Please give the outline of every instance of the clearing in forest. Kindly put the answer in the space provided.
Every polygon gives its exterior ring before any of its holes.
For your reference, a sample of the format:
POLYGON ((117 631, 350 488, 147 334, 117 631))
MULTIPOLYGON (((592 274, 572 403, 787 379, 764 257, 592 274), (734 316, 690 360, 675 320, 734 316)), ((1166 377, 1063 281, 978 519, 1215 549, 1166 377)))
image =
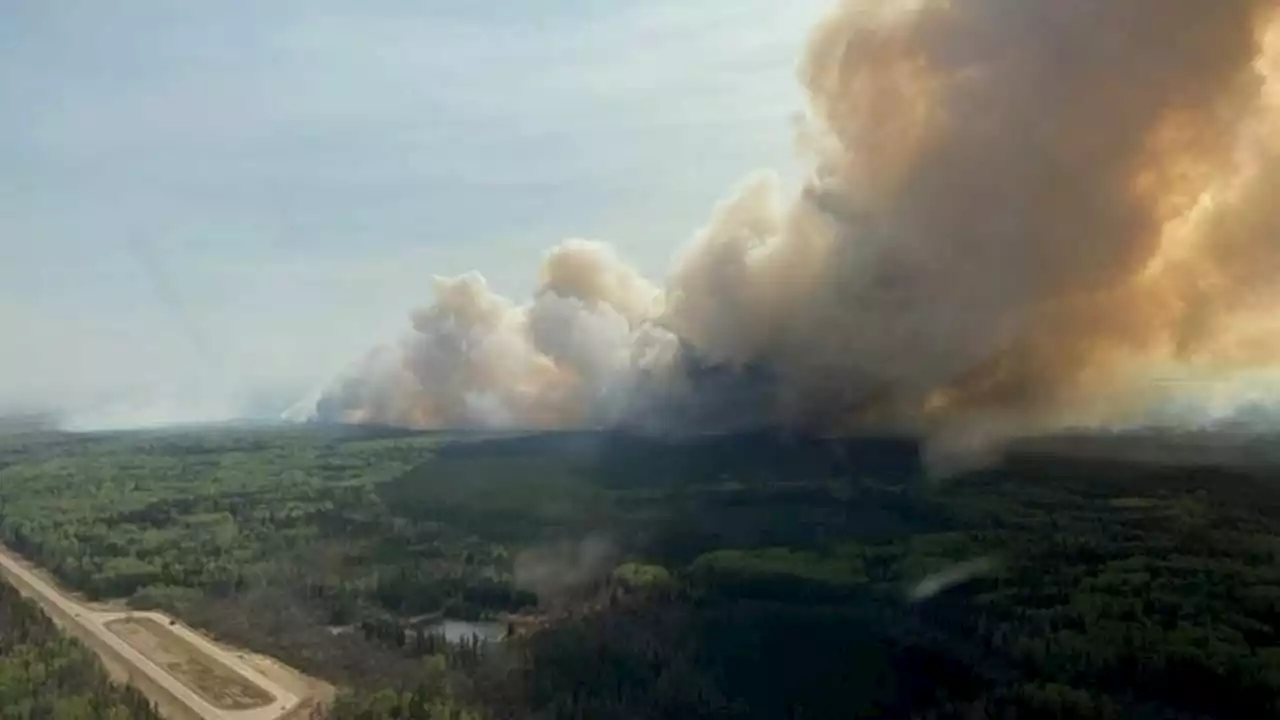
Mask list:
POLYGON ((274 696, 242 676, 154 619, 143 617, 117 619, 107 623, 107 628, 145 656, 164 669, 210 704, 221 710, 245 710, 262 707, 273 702, 274 696))

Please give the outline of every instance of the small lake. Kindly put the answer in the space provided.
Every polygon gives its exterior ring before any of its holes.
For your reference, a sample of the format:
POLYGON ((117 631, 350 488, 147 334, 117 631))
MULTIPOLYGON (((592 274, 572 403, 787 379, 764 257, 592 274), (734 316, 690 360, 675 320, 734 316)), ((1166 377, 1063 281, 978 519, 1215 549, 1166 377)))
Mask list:
POLYGON ((468 621, 445 619, 427 626, 429 631, 441 634, 450 642, 458 642, 476 635, 486 642, 494 642, 502 640, 506 636, 507 628, 505 623, 481 621, 468 621))

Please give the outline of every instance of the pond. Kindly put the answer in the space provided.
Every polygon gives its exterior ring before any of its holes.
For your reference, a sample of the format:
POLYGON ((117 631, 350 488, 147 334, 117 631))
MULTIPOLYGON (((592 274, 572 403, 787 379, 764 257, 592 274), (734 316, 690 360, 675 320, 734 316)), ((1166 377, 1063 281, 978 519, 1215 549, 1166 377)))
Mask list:
POLYGON ((507 628, 505 623, 482 621, 466 621, 450 619, 444 619, 427 627, 429 631, 441 634, 450 642, 455 643, 478 635, 483 641, 494 642, 502 640, 506 636, 507 628))

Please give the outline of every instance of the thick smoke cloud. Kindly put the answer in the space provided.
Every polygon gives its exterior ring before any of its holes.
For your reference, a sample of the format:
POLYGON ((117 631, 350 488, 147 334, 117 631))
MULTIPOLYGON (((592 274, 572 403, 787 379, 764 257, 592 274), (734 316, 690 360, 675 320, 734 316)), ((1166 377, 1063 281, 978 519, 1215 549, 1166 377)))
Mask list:
POLYGON ((1280 365, 1280 121, 1280 22, 1274 0, 920 0, 913 2, 845 2, 815 29, 799 70, 811 104, 800 145, 812 161, 812 178, 791 198, 769 173, 748 178, 712 215, 660 289, 636 274, 603 245, 571 240, 548 252, 533 301, 520 306, 491 292, 478 274, 436 281, 436 304, 413 314, 413 331, 400 345, 377 350, 321 398, 315 412, 322 418, 426 426, 498 425, 556 427, 626 423, 712 427, 770 423, 831 432, 888 426, 933 432, 1026 431, 1067 423, 1132 421, 1169 392, 1168 375, 1204 383, 1280 365))

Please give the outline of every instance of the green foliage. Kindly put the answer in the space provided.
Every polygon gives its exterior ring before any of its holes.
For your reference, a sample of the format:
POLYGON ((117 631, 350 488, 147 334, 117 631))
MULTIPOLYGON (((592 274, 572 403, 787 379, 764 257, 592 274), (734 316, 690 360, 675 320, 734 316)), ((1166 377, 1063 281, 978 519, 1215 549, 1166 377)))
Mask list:
POLYGON ((717 550, 701 555, 689 566, 689 574, 696 585, 737 596, 764 599, 799 599, 836 598, 849 596, 867 580, 861 555, 856 549, 826 554, 781 548, 762 548, 751 550, 717 550))
POLYGON ((159 716, 145 697, 131 686, 120 686, 110 682, 94 654, 77 640, 64 636, 34 603, 24 598, 9 584, 0 581, 0 706, 4 717, 19 720, 45 718, 56 720, 88 720, 102 718, 121 720, 159 720, 159 716))
POLYGON ((331 681, 365 687, 416 682, 416 648, 396 643, 390 633, 375 637, 349 629, 370 618, 440 614, 478 617, 536 605, 536 596, 513 587, 509 550, 450 524, 400 519, 383 501, 378 488, 428 459, 446 436, 349 428, 228 429, 91 435, 51 434, 26 439, 0 438, 0 540, 51 570, 61 581, 93 598, 126 598, 133 607, 165 609, 230 641, 272 654, 331 681))
POLYGON ((759 436, 675 442, 594 432, 501 439, 349 429, 298 429, 86 436, 48 435, 21 443, 0 440, 0 538, 92 596, 127 596, 134 605, 167 609, 231 642, 250 646, 348 687, 333 712, 339 718, 471 717, 600 718, 683 717, 1272 717, 1280 715, 1280 475, 1274 467, 1164 466, 1017 452, 1002 465, 939 485, 922 482, 902 442, 833 444, 759 436), (514 581, 524 550, 603 533, 621 556, 583 570, 563 595, 537 598, 514 581), (518 636, 499 645, 447 642, 429 628, 442 617, 500 619, 518 636), (980 557, 999 567, 913 603, 904 588, 972 566, 980 557))
POLYGON ((481 716, 477 711, 460 704, 446 696, 431 693, 424 682, 411 692, 398 692, 388 687, 373 693, 350 693, 340 696, 330 710, 329 720, 481 720, 481 716))
POLYGON ((764 548, 753 550, 718 550, 700 556, 691 566, 691 572, 717 575, 760 576, 766 578, 779 578, 792 577, 835 586, 852 586, 866 580, 862 566, 861 557, 855 554, 823 556, 816 553, 797 551, 786 548, 764 548))
POLYGON ((612 572, 612 580, 630 589, 660 589, 672 587, 674 583, 671 573, 663 566, 630 562, 621 564, 612 572))

